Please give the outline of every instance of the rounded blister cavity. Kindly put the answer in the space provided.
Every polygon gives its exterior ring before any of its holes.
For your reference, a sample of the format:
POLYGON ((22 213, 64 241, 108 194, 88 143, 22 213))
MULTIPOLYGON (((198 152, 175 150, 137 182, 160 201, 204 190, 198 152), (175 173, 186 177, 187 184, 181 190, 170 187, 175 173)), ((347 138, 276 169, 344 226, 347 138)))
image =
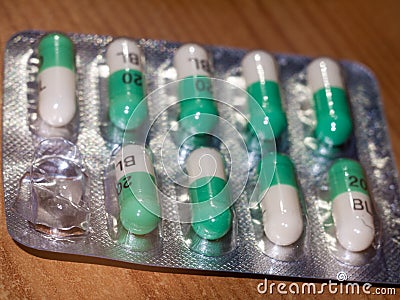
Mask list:
POLYGON ((33 76, 29 77, 35 80, 28 83, 28 96, 30 105, 28 109, 30 126, 31 131, 41 140, 48 138, 61 137, 73 141, 76 139, 79 128, 79 118, 78 107, 76 99, 76 74, 74 45, 70 38, 63 34, 59 33, 53 33, 43 36, 40 40, 37 48, 29 62, 29 68, 33 76))
POLYGON ((114 143, 121 144, 124 136, 131 136, 131 140, 136 142, 143 141, 143 132, 148 120, 148 106, 146 101, 142 101, 145 96, 145 80, 143 72, 144 66, 144 59, 140 48, 137 42, 131 39, 125 38, 119 38, 113 40, 108 46, 104 55, 105 59, 104 65, 100 64, 100 80, 99 84, 100 92, 103 98, 101 110, 101 129, 103 137, 108 141, 114 143))
POLYGON ((235 248, 237 232, 233 209, 231 207, 231 195, 227 180, 223 159, 220 153, 215 149, 207 147, 201 147, 191 152, 187 158, 185 164, 188 177, 188 192, 189 200, 192 205, 191 209, 191 227, 185 234, 184 238, 187 245, 193 250, 200 253, 211 256, 221 255, 231 251, 235 248))
POLYGON ((159 250, 160 246, 161 230, 161 210, 158 193, 155 171, 153 165, 151 152, 142 145, 129 143, 115 149, 112 154, 105 175, 105 180, 104 184, 106 199, 106 208, 108 223, 108 230, 111 238, 130 250, 137 251, 142 251, 159 250))
POLYGON ((279 138, 286 129, 287 125, 286 115, 282 107, 281 95, 279 86, 277 65, 273 56, 264 51, 259 50, 250 52, 246 54, 242 61, 242 71, 246 84, 246 90, 249 94, 250 98, 248 102, 248 106, 251 126, 249 130, 258 132, 268 140, 279 138), (270 134, 269 125, 272 129, 272 135, 270 134), (258 108, 261 107, 262 111, 258 108))
POLYGON ((263 156, 259 164, 258 173, 259 176, 257 186, 259 205, 254 205, 251 209, 251 213, 255 230, 256 242, 261 251, 272 258, 285 261, 291 261, 298 260, 304 253, 306 245, 306 217, 300 200, 294 165, 288 156, 280 154, 271 153, 263 156))
POLYGON ((89 179, 84 168, 82 157, 77 146, 66 140, 61 138, 43 140, 38 146, 35 151, 32 164, 21 180, 17 200, 14 206, 19 213, 38 231, 57 238, 78 236, 87 234, 89 230, 90 200, 89 179))
POLYGON ((378 219, 374 211, 374 206, 367 187, 367 180, 363 168, 359 162, 351 159, 343 158, 336 160, 329 169, 327 177, 327 192, 321 193, 320 198, 327 205, 320 205, 321 215, 325 215, 324 225, 330 250, 337 259, 351 265, 362 265, 370 263, 379 248, 379 237, 378 233, 379 227, 378 219), (329 210, 328 213, 324 210, 329 210))
POLYGON ((178 80, 181 80, 178 85, 178 90, 179 110, 178 121, 182 131, 188 134, 199 134, 199 132, 212 133, 219 119, 214 117, 219 115, 218 111, 217 104, 214 100, 212 88, 211 71, 211 65, 207 53, 204 48, 196 44, 187 44, 180 47, 175 53, 173 62, 177 73, 178 80))
POLYGON ((123 130, 131 130, 139 127, 147 119, 147 105, 139 106, 144 96, 142 65, 141 60, 141 54, 140 49, 134 41, 123 38, 112 41, 107 49, 106 58, 110 73, 108 81, 109 109, 109 117, 113 125, 123 130), (135 110, 135 113, 128 125, 128 122, 135 110))
POLYGON ((313 60, 307 67, 306 73, 308 85, 312 92, 312 96, 314 100, 314 106, 316 117, 315 138, 321 143, 323 143, 325 148, 333 148, 342 145, 348 141, 352 133, 353 127, 352 119, 349 105, 343 81, 339 64, 329 58, 323 57, 313 60))

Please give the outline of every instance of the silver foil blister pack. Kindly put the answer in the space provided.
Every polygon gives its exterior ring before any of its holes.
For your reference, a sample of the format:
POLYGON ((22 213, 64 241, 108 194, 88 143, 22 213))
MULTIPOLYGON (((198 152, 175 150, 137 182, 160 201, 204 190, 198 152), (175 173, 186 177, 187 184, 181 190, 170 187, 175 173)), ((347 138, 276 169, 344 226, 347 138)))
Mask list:
POLYGON ((246 100, 245 85, 240 64, 246 50, 212 46, 205 46, 211 57, 213 68, 213 91, 218 104, 220 124, 216 131, 235 202, 233 206, 234 218, 230 243, 226 249, 218 248, 215 255, 202 254, 188 247, 187 239, 190 229, 190 220, 185 218, 186 189, 180 183, 184 181, 182 167, 190 149, 186 151, 178 146, 182 140, 175 128, 177 115, 176 90, 177 75, 173 65, 173 55, 181 44, 158 40, 142 39, 136 40, 142 51, 150 125, 142 133, 150 150, 157 177, 162 216, 156 235, 149 240, 135 242, 151 245, 139 251, 118 240, 118 208, 113 201, 115 197, 112 160, 124 136, 107 125, 108 104, 107 83, 109 71, 105 58, 106 47, 115 39, 110 36, 75 34, 69 35, 75 46, 76 82, 77 115, 71 124, 51 134, 62 138, 47 140, 39 132, 50 132, 38 124, 37 105, 38 44, 44 32, 28 31, 15 34, 7 43, 4 60, 3 135, 3 176, 7 228, 12 238, 20 244, 39 250, 96 257, 143 265, 171 268, 281 276, 285 277, 336 280, 339 273, 345 273, 348 280, 375 283, 400 284, 400 204, 397 172, 392 153, 376 80, 369 70, 356 62, 340 61, 353 119, 354 132, 349 141, 334 155, 324 155, 324 150, 319 149, 312 134, 315 123, 311 93, 306 81, 305 69, 312 59, 296 55, 274 54, 278 65, 282 99, 288 122, 287 130, 272 148, 289 156, 295 165, 305 225, 302 238, 294 251, 268 245, 263 235, 259 208, 253 200, 257 190, 257 165, 261 155, 246 137, 246 100), (346 157, 358 160, 365 170, 373 205, 376 226, 376 234, 372 253, 343 259, 335 244, 330 215, 331 207, 327 197, 327 171, 336 157, 346 157), (74 179, 68 182, 55 180, 53 186, 41 189, 41 170, 47 170, 45 175, 51 177, 52 172, 61 172, 74 179), (50 207, 45 193, 55 187, 61 199, 54 208, 41 212, 41 207, 50 207), (80 194, 80 203, 62 202, 77 190, 80 194), (66 161, 42 161, 46 155, 55 155, 66 161), (60 227, 59 222, 70 229, 66 232, 52 232, 51 228, 60 227), (69 226, 72 217, 74 225, 69 226))

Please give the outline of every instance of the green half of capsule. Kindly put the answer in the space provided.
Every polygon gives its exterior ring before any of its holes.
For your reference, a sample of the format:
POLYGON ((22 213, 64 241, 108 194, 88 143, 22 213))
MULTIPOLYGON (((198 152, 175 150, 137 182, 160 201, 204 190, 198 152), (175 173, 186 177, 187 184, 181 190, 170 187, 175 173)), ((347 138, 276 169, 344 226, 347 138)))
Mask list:
POLYGON ((262 133, 260 135, 268 139, 278 138, 287 126, 287 122, 285 113, 282 108, 280 93, 278 84, 273 81, 267 81, 263 82, 256 82, 250 85, 247 89, 247 92, 255 99, 249 98, 248 104, 249 102, 250 123, 257 133, 262 133), (271 126, 272 131, 274 136, 271 136, 270 129, 265 126, 271 126))
POLYGON ((314 93, 314 96, 317 124, 315 134, 316 138, 332 146, 337 146, 342 144, 347 141, 352 131, 352 127, 353 127, 349 108, 345 91, 341 88, 333 87, 323 88, 314 93))
POLYGON ((184 146, 183 147, 191 149, 196 149, 202 147, 213 147, 211 146, 217 147, 217 146, 219 142, 214 136, 207 134, 198 134, 187 137, 187 132, 183 132, 180 134, 184 134, 186 138, 184 139, 184 143, 179 144, 184 146))
POLYGON ((330 196, 331 200, 335 199, 337 195, 347 192, 360 192, 368 196, 368 190, 367 183, 364 171, 360 163, 354 160, 342 158, 335 161, 335 162, 330 168, 328 172, 328 176, 330 196))
POLYGON ((192 224, 193 229, 201 238, 209 240, 215 240, 220 238, 227 234, 231 228, 232 224, 232 213, 230 209, 230 196, 226 183, 223 179, 216 177, 203 177, 193 182, 189 188, 189 196, 192 203, 195 204, 200 203, 200 205, 194 205, 192 211, 192 220, 194 220, 192 224), (201 203, 210 200, 211 201, 202 206, 201 203), (204 220, 197 222, 196 220, 204 220))
POLYGON ((152 232, 157 227, 160 220, 160 208, 155 180, 153 176, 145 172, 133 172, 124 176, 118 181, 117 188, 120 211, 120 220, 124 228, 130 232, 139 235, 143 235, 152 232))
POLYGON ((280 154, 268 154, 263 157, 260 163, 258 168, 259 178, 260 191, 265 191, 271 186, 281 184, 288 185, 292 186, 297 189, 297 185, 294 166, 291 160, 288 156, 280 154))
POLYGON ((147 104, 142 100, 144 97, 144 93, 142 79, 142 73, 136 70, 128 69, 126 70, 119 70, 110 75, 108 83, 109 103, 109 116, 112 123, 119 128, 130 130, 137 128, 144 122, 147 117, 147 104))
POLYGON ((40 40, 38 48, 40 58, 40 62, 39 73, 50 67, 64 67, 69 69, 73 71, 75 70, 74 55, 74 47, 72 41, 66 36, 62 34, 58 33, 53 33, 45 36, 40 40))
POLYGON ((190 76, 180 81, 178 85, 178 95, 180 102, 180 112, 178 120, 185 130, 186 131, 194 134, 199 133, 211 133, 218 121, 218 111, 216 103, 213 99, 211 79, 206 76, 190 76))

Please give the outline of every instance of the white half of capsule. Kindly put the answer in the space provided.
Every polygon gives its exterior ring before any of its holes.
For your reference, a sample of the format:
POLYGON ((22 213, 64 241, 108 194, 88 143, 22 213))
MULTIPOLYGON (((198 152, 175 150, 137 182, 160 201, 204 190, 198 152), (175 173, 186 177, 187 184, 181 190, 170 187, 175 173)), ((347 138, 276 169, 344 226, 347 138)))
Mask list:
POLYGON ((308 85, 311 87, 313 94, 322 88, 338 87, 336 88, 344 88, 343 80, 341 74, 340 68, 337 62, 329 58, 323 57, 314 60, 308 65, 307 70, 307 77, 308 85))
POLYGON ((256 82, 260 82, 271 81, 278 82, 278 74, 275 60, 272 55, 268 54, 267 52, 258 50, 250 52, 243 57, 242 64, 243 76, 246 82, 246 86, 250 86, 252 84, 256 82))
POLYGON ((293 186, 284 184, 277 184, 269 188, 262 197, 261 204, 263 219, 264 231, 268 239, 276 245, 285 246, 293 244, 301 237, 303 230, 303 224, 302 211, 300 205, 297 191, 293 186))
POLYGON ((141 60, 141 52, 139 47, 136 42, 129 39, 123 38, 119 38, 110 43, 107 49, 106 56, 107 63, 110 70, 110 74, 120 70, 126 70, 130 69, 140 71, 142 71, 141 60))
POLYGON ((210 148, 205 147, 194 150, 189 156, 186 161, 186 168, 189 178, 189 184, 190 184, 199 179, 205 177, 217 177, 222 179, 226 181, 226 178, 224 166, 221 155, 217 150, 210 148))
POLYGON ((38 77, 39 83, 39 100, 38 109, 40 117, 48 124, 54 127, 61 127, 67 125, 74 118, 77 107, 75 96, 75 73, 70 69, 63 67, 50 67, 39 73, 38 77))
POLYGON ((118 181, 125 175, 130 173, 141 172, 145 172, 155 176, 154 168, 150 156, 146 150, 143 146, 131 144, 123 147, 116 155, 114 161, 116 179, 118 181), (132 156, 134 162, 132 164, 132 156))
POLYGON ((340 194, 333 200, 332 209, 332 215, 334 220, 336 231, 336 235, 339 242, 344 248, 350 251, 357 252, 365 250, 370 247, 374 239, 375 232, 373 219, 371 202, 369 197, 363 193, 352 191, 354 192, 347 192, 340 194), (364 209, 360 210, 354 210, 354 199, 358 199, 364 209))
POLYGON ((178 49, 175 53, 173 62, 175 68, 177 72, 177 78, 182 79, 191 76, 210 76, 210 65, 208 55, 204 48, 196 44, 185 44, 178 49))

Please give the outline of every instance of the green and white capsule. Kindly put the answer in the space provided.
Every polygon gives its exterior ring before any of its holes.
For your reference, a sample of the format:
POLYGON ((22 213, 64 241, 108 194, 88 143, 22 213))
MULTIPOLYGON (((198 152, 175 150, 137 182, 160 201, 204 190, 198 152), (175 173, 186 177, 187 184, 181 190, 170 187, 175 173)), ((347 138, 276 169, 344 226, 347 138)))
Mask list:
POLYGON ((117 154, 114 161, 117 184, 117 191, 120 209, 120 220, 124 228, 130 232, 139 235, 143 235, 151 232, 157 227, 160 220, 159 216, 161 212, 158 197, 158 190, 156 185, 154 168, 149 154, 145 148, 139 145, 130 144, 123 147, 117 154))
POLYGON ((131 130, 137 128, 144 122, 147 117, 147 104, 141 102, 144 97, 143 78, 142 70, 141 53, 140 49, 134 41, 124 38, 120 38, 115 40, 107 47, 106 58, 110 73, 108 81, 109 109, 109 116, 112 123, 117 127, 124 130, 131 130))
POLYGON ((330 168, 328 174, 330 197, 332 201, 332 214, 336 230, 336 237, 340 244, 346 249, 350 251, 357 252, 365 250, 370 247, 374 239, 375 233, 372 206, 367 187, 367 183, 364 171, 361 165, 356 161, 349 159, 338 159, 330 168))
POLYGON ((216 103, 213 99, 211 79, 211 68, 207 52, 200 46, 196 44, 187 44, 180 47, 176 52, 174 58, 174 66, 177 72, 178 79, 183 79, 178 86, 178 96, 180 103, 180 108, 179 121, 185 131, 193 134, 206 133, 211 133, 218 121, 218 112, 216 103))
POLYGON ((61 127, 67 125, 74 118, 77 108, 75 96, 75 70, 74 47, 72 41, 65 35, 58 33, 52 33, 43 37, 39 43, 38 50, 40 58, 40 64, 38 77, 39 85, 39 91, 38 112, 43 121, 54 127, 61 127))
POLYGON ((254 99, 249 98, 248 105, 249 103, 250 123, 261 137, 268 139, 278 138, 287 126, 286 116, 281 103, 281 98, 278 80, 278 73, 275 59, 269 53, 262 51, 252 51, 243 58, 242 63, 243 76, 246 82, 246 90, 254 99), (271 134, 269 126, 271 126, 273 137, 271 134))
POLYGON ((221 155, 217 150, 205 147, 197 149, 190 154, 186 161, 186 168, 189 178, 189 197, 192 204, 200 204, 208 200, 210 202, 199 206, 194 205, 192 211, 192 227, 197 234, 204 239, 211 240, 215 240, 221 238, 227 234, 232 226, 232 213, 230 209, 230 195, 226 180, 225 170, 221 155))
POLYGON ((352 131, 352 120, 342 77, 341 76, 339 65, 334 61, 325 57, 316 59, 309 64, 307 68, 307 77, 308 83, 313 93, 313 97, 315 104, 317 126, 316 124, 315 135, 317 139, 329 145, 336 146, 340 145, 347 141, 352 131))
POLYGON ((303 222, 302 211, 299 199, 294 166, 289 157, 279 154, 271 154, 265 156, 260 163, 259 169, 260 201, 263 219, 264 231, 268 239, 276 245, 285 246, 293 244, 301 237, 303 230, 303 222), (270 173, 274 171, 272 178, 270 173))

